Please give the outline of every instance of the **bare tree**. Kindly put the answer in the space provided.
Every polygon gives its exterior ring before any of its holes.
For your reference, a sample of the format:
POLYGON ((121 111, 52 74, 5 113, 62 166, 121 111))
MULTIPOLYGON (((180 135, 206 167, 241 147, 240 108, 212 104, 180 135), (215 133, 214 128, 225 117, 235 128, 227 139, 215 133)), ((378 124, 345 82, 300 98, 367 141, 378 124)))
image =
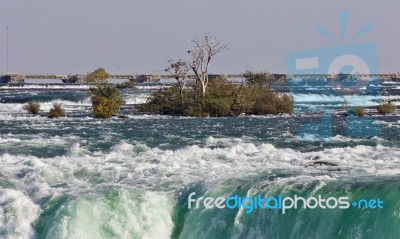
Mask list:
POLYGON ((209 82, 209 76, 208 71, 211 61, 215 55, 228 49, 228 45, 215 37, 207 33, 201 38, 197 38, 192 41, 194 45, 194 49, 192 51, 188 51, 189 54, 191 54, 191 61, 188 63, 190 68, 193 71, 196 78, 196 86, 200 82, 203 99, 209 82))
POLYGON ((170 73, 173 78, 177 80, 179 88, 181 104, 182 104, 183 106, 184 102, 183 92, 187 84, 188 79, 188 75, 190 68, 187 62, 181 59, 177 60, 177 61, 170 59, 168 62, 169 65, 165 71, 170 73))

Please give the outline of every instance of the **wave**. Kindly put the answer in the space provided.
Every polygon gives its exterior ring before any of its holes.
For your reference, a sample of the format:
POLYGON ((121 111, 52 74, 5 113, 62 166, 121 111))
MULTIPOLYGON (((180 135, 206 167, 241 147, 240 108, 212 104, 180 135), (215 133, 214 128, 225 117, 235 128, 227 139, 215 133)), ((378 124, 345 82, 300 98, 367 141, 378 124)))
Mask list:
MULTIPOLYGON (((238 193, 242 195, 268 194, 281 192, 289 194, 297 190, 306 194, 318 192, 330 194, 348 193, 355 197, 362 188, 362 195, 379 191, 377 186, 372 189, 364 188, 379 181, 375 178, 396 177, 400 174, 400 149, 381 146, 360 146, 344 148, 334 148, 316 152, 302 152, 285 148, 279 149, 268 143, 257 144, 247 143, 245 138, 233 140, 208 138, 203 147, 195 145, 173 150, 163 150, 157 147, 152 148, 140 143, 122 141, 107 150, 93 151, 74 143, 64 155, 48 158, 44 158, 28 155, 4 153, 0 157, 0 183, 5 190, 18 191, 18 200, 27 200, 31 202, 12 204, 19 208, 11 212, 13 218, 18 218, 19 213, 28 205, 30 213, 35 216, 23 217, 34 226, 23 231, 24 235, 31 235, 33 230, 39 238, 193 238, 196 234, 200 238, 261 238, 266 235, 276 238, 293 238, 297 235, 313 235, 323 237, 327 235, 339 235, 337 231, 328 233, 324 225, 329 220, 322 220, 320 225, 316 221, 325 214, 338 225, 344 224, 340 220, 347 215, 339 213, 329 216, 331 212, 318 212, 312 214, 299 210, 287 217, 276 213, 256 213, 249 217, 241 211, 197 210, 189 211, 184 208, 183 196, 194 190, 211 195, 238 193), (309 166, 317 156, 321 160, 337 164, 340 170, 333 170, 329 167, 317 167, 309 166), (360 186, 352 185, 349 192, 343 191, 349 183, 360 182, 361 178, 366 182, 360 186), (287 234, 283 222, 288 223, 295 233, 287 234)), ((352 233, 356 220, 354 219, 343 233, 352 233)), ((353 217, 364 220, 368 213, 361 212, 353 217)), ((389 207, 400 211, 397 203, 389 207)), ((360 230, 371 225, 366 223, 360 230)), ((387 220, 392 219, 389 212, 387 220)), ((374 214, 374 218, 382 216, 374 214)), ((10 231, 6 235, 13 235, 10 231)))
POLYGON ((148 93, 141 93, 139 94, 132 94, 125 96, 124 95, 124 99, 126 103, 127 104, 142 104, 147 102, 149 95, 148 93))
MULTIPOLYGON (((10 189, 0 189, 0 238, 9 239, 34 238, 34 231, 31 225, 38 217, 40 212, 39 206, 34 203, 28 196, 21 192, 16 190, 10 189)), ((1 187, 1 181, 0 184, 1 187)))
MULTIPOLYGON (((312 174, 320 170, 318 169, 304 167, 316 156, 323 160, 335 162, 341 166, 342 171, 334 174, 341 176, 370 175, 387 175, 399 173, 400 149, 378 145, 374 147, 361 145, 350 148, 331 148, 316 152, 302 152, 286 148, 280 149, 270 144, 259 144, 240 142, 247 139, 235 139, 223 143, 224 139, 213 139, 209 138, 203 148, 197 145, 188 146, 175 150, 152 148, 140 143, 131 144, 123 141, 113 147, 108 151, 91 151, 76 143, 72 145, 65 155, 48 158, 38 158, 33 156, 2 154, 0 158, 0 162, 4 167, 3 174, 15 178, 14 172, 32 167, 37 171, 44 173, 41 177, 46 180, 45 175, 49 176, 49 180, 44 181, 49 186, 66 181, 74 182, 82 181, 76 185, 93 186, 89 181, 104 182, 137 186, 135 180, 141 181, 141 186, 148 186, 155 189, 162 187, 162 179, 170 183, 172 188, 180 183, 188 184, 206 178, 210 180, 228 177, 237 177, 266 172, 271 169, 284 169, 299 170, 305 174, 312 174), (76 172, 83 172, 83 178, 69 178, 76 172), (57 175, 55 182, 52 175, 57 175)), ((72 140, 55 138, 62 144, 72 140)), ((50 138, 47 143, 51 147, 50 138)), ((33 142, 29 139, 26 143, 33 142)))
MULTIPOLYGON (((61 104, 66 111, 68 112, 70 111, 85 110, 86 107, 90 107, 91 105, 90 98, 80 101, 76 102, 76 101, 61 100, 55 99, 50 101, 44 102, 40 102, 40 110, 45 112, 49 112, 49 111, 53 106, 54 102, 55 103, 61 104)), ((13 114, 26 114, 26 110, 23 109, 23 108, 25 104, 23 103, 0 103, 0 115, 4 116, 5 118, 4 119, 10 118, 14 119, 15 118, 13 114)), ((18 117, 22 115, 17 115, 18 117)))
POLYGON ((379 104, 383 100, 400 100, 400 96, 370 96, 372 95, 364 96, 340 96, 336 95, 316 94, 299 94, 297 93, 292 95, 295 103, 313 103, 311 102, 320 103, 332 103, 339 106, 346 100, 350 106, 375 106, 379 104))
POLYGON ((280 174, 237 181, 231 180, 220 182, 217 186, 209 185, 197 185, 187 189, 179 201, 182 206, 180 220, 176 221, 177 229, 176 238, 308 238, 396 238, 400 233, 399 227, 400 223, 399 218, 400 202, 396 199, 400 196, 398 183, 399 177, 381 177, 367 178, 359 177, 355 180, 334 180, 328 177, 321 177, 294 176, 288 173, 280 173, 280 174), (238 195, 242 197, 253 197, 260 195, 264 198, 280 195, 291 198, 295 195, 306 198, 313 197, 317 198, 320 194, 323 198, 336 197, 348 197, 350 203, 361 199, 375 199, 380 198, 384 203, 384 209, 362 209, 351 207, 347 209, 305 209, 301 207, 289 210, 283 215, 280 210, 270 209, 255 209, 251 214, 247 214, 243 208, 234 210, 226 209, 207 209, 203 208, 193 209, 187 209, 187 197, 190 192, 197 192, 197 197, 226 197, 234 195, 238 195))
POLYGON ((146 192, 134 192, 124 189, 109 190, 98 193, 92 193, 85 196, 58 197, 51 200, 48 204, 47 210, 44 211, 36 224, 36 230, 40 232, 38 236, 41 238, 56 239, 83 238, 93 239, 110 238, 141 238, 156 239, 170 238, 173 227, 171 215, 173 206, 164 193, 146 192))

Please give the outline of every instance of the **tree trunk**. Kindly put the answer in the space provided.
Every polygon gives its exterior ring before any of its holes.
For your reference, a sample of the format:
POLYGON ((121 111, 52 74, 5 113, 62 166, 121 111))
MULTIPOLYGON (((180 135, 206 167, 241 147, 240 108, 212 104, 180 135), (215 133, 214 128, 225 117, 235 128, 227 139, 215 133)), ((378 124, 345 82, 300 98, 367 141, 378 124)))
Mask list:
POLYGON ((202 91, 202 96, 204 99, 206 91, 206 86, 204 81, 201 81, 202 91))
POLYGON ((183 93, 183 87, 180 87, 180 96, 181 106, 182 108, 184 104, 183 93))

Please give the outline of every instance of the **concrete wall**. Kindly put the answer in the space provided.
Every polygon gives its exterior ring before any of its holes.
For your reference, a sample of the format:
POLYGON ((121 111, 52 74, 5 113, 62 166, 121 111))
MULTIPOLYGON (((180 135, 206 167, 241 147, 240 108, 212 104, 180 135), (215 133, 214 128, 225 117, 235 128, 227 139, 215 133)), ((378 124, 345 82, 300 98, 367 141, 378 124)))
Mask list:
POLYGON ((11 74, 9 75, 5 75, 0 77, 0 83, 7 84, 19 84, 24 83, 25 77, 24 75, 15 74, 11 74))

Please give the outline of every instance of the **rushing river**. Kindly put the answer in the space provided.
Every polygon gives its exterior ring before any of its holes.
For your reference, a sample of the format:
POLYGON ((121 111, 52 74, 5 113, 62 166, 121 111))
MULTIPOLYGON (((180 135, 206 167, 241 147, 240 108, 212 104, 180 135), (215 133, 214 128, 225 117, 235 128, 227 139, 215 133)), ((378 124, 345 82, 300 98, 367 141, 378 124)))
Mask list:
MULTIPOLYGON (((346 135, 346 120, 340 116, 333 120, 333 138, 324 138, 298 133, 301 125, 320 122, 318 115, 276 116, 250 116, 226 118, 204 118, 172 117, 137 113, 131 105, 145 102, 148 93, 160 86, 145 86, 121 91, 128 105, 121 111, 130 118, 96 119, 90 114, 91 104, 87 86, 31 86, 21 87, 0 87, 0 238, 94 239, 107 238, 338 238, 399 238, 400 231, 400 116, 367 116, 381 126, 381 135, 370 137, 350 137, 346 135), (256 209, 249 215, 243 209, 188 209, 188 195, 194 191, 199 196, 211 196, 216 197, 233 195, 248 196, 281 194, 287 196, 299 195, 305 197, 320 195, 327 197, 346 196, 351 199, 368 198, 380 198, 384 203, 384 209, 293 209, 284 214, 280 210, 256 209), (55 102, 64 104, 68 117, 55 120, 49 119, 45 115, 55 102), (32 100, 41 102, 42 117, 28 116, 22 106, 32 100), (339 165, 334 167, 310 165, 315 158, 339 165)), ((337 97, 304 92, 295 95, 302 106, 341 104, 337 97)), ((377 105, 373 97, 363 104, 377 105)))

